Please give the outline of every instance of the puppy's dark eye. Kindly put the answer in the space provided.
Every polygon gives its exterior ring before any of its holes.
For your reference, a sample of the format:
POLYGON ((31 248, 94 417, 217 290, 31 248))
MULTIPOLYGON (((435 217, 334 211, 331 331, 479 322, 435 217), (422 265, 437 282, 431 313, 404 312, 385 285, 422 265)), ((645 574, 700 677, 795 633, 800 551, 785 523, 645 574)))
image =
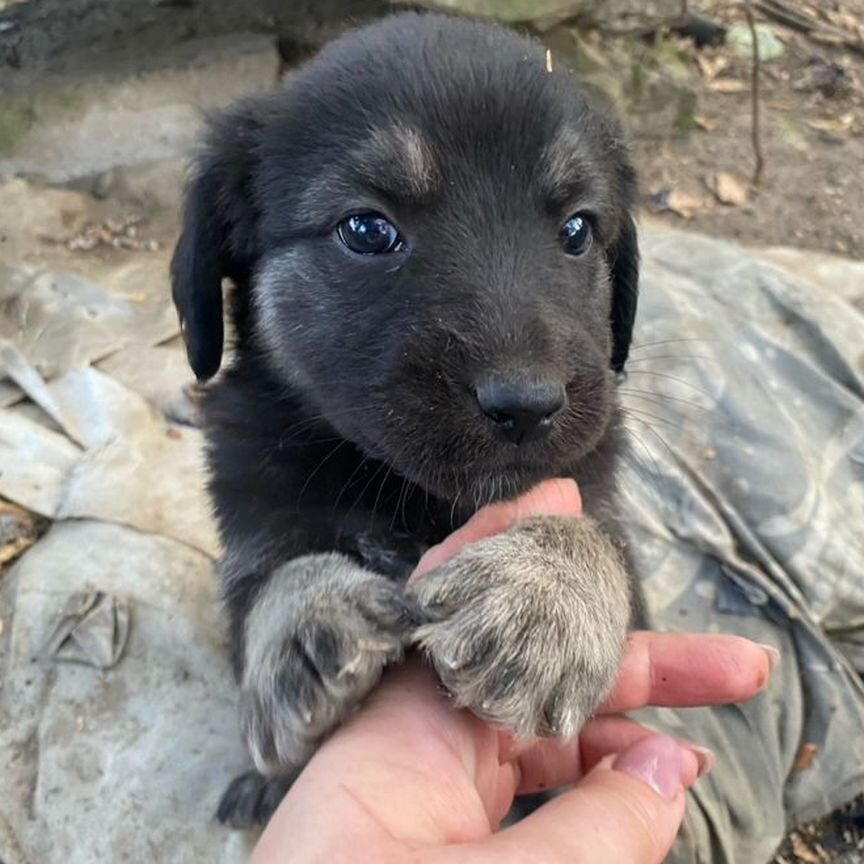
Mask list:
POLYGON ((592 241, 592 231, 590 222, 587 216, 577 213, 569 218, 563 225, 559 234, 559 238, 565 253, 575 256, 583 255, 590 248, 592 241))
POLYGON ((342 221, 337 228, 337 234, 342 243, 355 253, 367 255, 386 253, 397 251, 402 247, 403 241, 396 227, 380 214, 373 212, 369 212, 351 216, 342 221))

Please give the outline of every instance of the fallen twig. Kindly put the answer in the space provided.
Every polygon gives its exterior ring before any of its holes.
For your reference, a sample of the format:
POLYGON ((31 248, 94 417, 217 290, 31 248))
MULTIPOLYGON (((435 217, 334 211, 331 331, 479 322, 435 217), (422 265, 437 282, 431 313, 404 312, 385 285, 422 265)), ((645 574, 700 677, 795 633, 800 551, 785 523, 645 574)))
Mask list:
POLYGON ((864 54, 864 42, 860 34, 852 34, 831 23, 818 20, 815 16, 815 12, 805 5, 803 9, 794 7, 783 0, 752 0, 753 7, 767 18, 795 30, 805 33, 816 42, 839 45, 860 54, 864 54))
POLYGON ((761 66, 758 36, 751 4, 751 0, 746 0, 744 9, 751 36, 752 46, 751 108, 751 135, 755 161, 754 171, 751 182, 754 187, 758 187, 761 182, 764 166, 764 158, 761 145, 760 118, 760 86, 761 66))

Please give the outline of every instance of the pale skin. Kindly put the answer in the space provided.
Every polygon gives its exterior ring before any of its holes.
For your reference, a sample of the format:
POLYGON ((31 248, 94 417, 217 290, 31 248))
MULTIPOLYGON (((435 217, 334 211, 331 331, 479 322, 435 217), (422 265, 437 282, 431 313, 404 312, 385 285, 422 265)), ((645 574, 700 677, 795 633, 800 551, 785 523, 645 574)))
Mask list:
MULTIPOLYGON (((565 742, 546 740, 525 745, 464 711, 453 710, 430 670, 416 658, 388 672, 365 706, 324 744, 293 786, 266 829, 253 854, 252 864, 368 862, 379 864, 584 864, 661 864, 676 836, 684 815, 686 790, 714 765, 714 755, 692 743, 654 734, 620 714, 646 705, 691 706, 743 701, 759 692, 779 656, 774 649, 732 636, 637 632, 630 639, 612 695, 576 739, 565 742), (514 826, 498 830, 516 795, 567 785, 572 787, 514 826)), ((569 481, 549 481, 516 501, 484 508, 465 526, 425 555, 412 578, 420 578, 467 543, 505 529, 519 518, 534 514, 577 515, 582 511, 577 487, 569 481)))

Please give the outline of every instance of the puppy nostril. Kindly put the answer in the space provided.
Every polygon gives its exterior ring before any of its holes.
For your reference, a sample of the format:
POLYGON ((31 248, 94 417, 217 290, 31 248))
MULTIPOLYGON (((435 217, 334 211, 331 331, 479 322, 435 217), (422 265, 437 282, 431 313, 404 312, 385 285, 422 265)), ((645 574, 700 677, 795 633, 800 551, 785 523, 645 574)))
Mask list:
POLYGON ((477 402, 482 412, 492 420, 499 432, 512 442, 520 444, 543 437, 551 428, 554 417, 566 404, 566 394, 563 386, 554 382, 525 382, 493 379, 479 386, 476 391, 477 402))
POLYGON ((496 411, 484 411, 484 413, 497 425, 503 428, 508 428, 513 425, 514 422, 513 417, 505 413, 501 413, 496 411))

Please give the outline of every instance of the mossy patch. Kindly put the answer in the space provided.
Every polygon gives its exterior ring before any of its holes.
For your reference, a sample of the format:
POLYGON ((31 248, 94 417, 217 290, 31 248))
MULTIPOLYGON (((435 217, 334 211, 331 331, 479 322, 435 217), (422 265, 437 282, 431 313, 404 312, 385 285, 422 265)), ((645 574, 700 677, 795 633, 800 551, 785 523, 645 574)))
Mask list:
POLYGON ((52 90, 30 95, 0 98, 0 153, 5 155, 13 152, 22 139, 37 125, 70 116, 83 104, 81 94, 72 87, 52 90))

